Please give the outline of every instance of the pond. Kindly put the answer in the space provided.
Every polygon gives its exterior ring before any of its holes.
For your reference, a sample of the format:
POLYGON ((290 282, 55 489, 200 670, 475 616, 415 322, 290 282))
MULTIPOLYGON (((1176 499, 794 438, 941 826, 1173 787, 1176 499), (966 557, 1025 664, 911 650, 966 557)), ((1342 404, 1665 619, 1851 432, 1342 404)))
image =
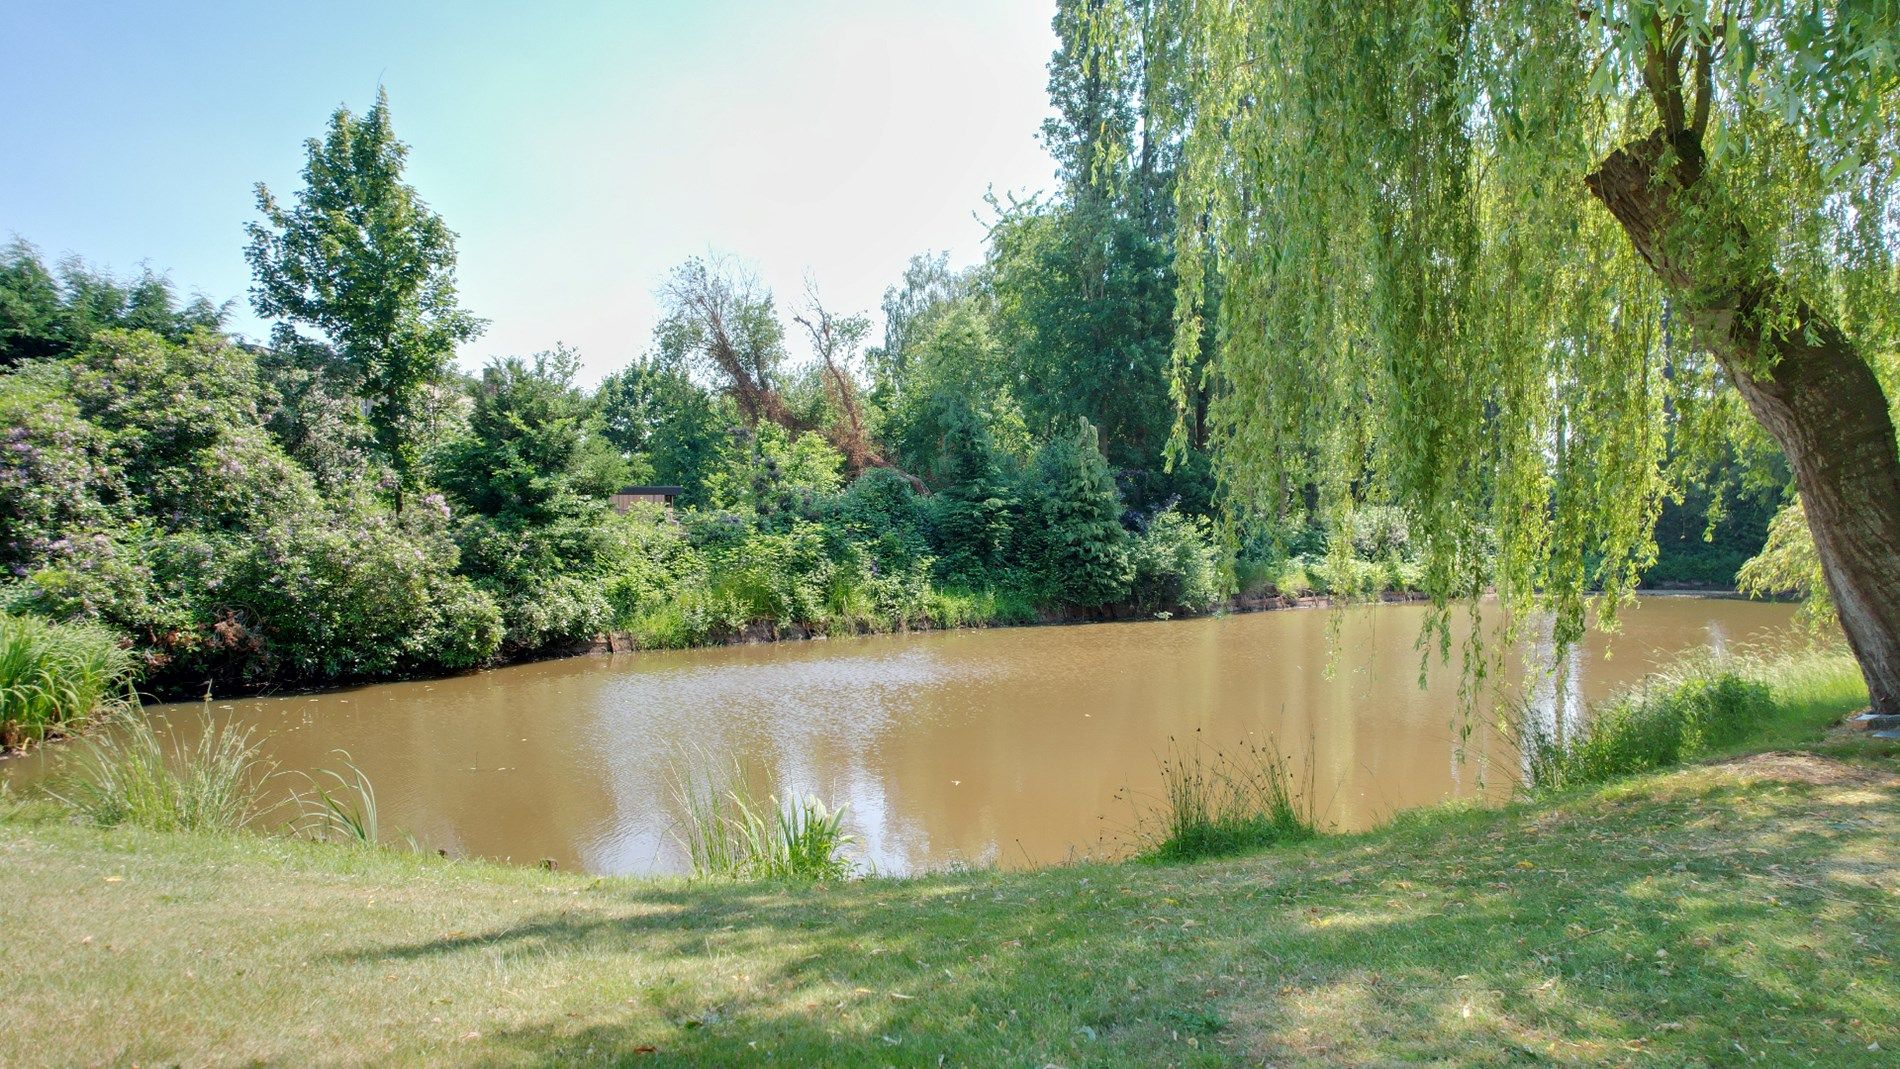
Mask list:
MULTIPOLYGON (((1422 690, 1416 641, 1426 610, 1416 604, 1280 611, 1184 620, 910 634, 696 650, 588 656, 518 665, 461 677, 361 687, 335 693, 212 701, 209 714, 256 726, 268 757, 287 771, 341 767, 345 750, 375 785, 385 839, 407 834, 427 849, 602 873, 682 872, 686 861, 673 833, 679 810, 671 782, 681 762, 737 761, 751 780, 784 796, 812 792, 847 809, 857 857, 890 874, 965 864, 1013 867, 1128 853, 1136 836, 1136 810, 1159 786, 1158 759, 1174 739, 1214 747, 1273 742, 1286 752, 1326 828, 1363 829, 1401 810, 1454 797, 1507 798, 1517 779, 1518 753, 1480 711, 1462 745, 1456 669, 1434 666, 1422 690)), ((1780 645, 1794 640, 1792 607, 1719 598, 1643 597, 1613 637, 1594 633, 1571 655, 1565 716, 1694 648, 1780 645)), ((1549 680, 1519 667, 1510 673, 1512 691, 1544 719, 1558 714, 1549 680)), ((19 782, 45 777, 73 748, 60 745, 3 766, 19 782)), ((156 707, 180 732, 198 729, 199 705, 156 707)), ((1539 662, 1534 640, 1517 661, 1539 662)))

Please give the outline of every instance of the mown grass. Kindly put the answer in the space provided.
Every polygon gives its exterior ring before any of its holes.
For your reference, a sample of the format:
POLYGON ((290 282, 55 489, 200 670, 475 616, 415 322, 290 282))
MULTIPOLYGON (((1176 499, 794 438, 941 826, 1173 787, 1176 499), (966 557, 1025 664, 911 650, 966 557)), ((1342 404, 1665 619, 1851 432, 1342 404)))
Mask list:
MULTIPOLYGON (((1245 858, 1187 866, 1093 864, 1024 873, 974 872, 808 884, 600 879, 264 836, 188 834, 74 825, 41 804, 17 807, 0 828, 0 900, 9 903, 0 1064, 138 1063, 393 1064, 1183 1065, 1272 1064, 1887 1065, 1900 1043, 1900 748, 1858 740, 1821 749, 1629 777, 1495 810, 1424 810, 1372 834, 1292 842, 1245 858)), ((1775 718, 1755 736, 1815 743, 1820 726, 1863 700, 1818 686, 1798 701, 1799 673, 1779 685, 1775 718)))
POLYGON ((112 631, 95 625, 54 623, 43 619, 0 614, 0 750, 17 748, 44 740, 48 735, 72 730, 95 714, 110 712, 120 704, 136 666, 135 656, 112 631))
POLYGON ((0 897, 11 903, 0 1064, 102 1063, 420 1064, 1153 1065, 1298 1064, 1885 1065, 1900 1039, 1900 931, 1892 888, 1900 869, 1900 784, 1889 756, 1846 763, 1811 757, 1795 771, 1745 764, 1662 773, 1503 811, 1433 811, 1372 835, 1309 841, 1238 860, 1192 866, 1088 865, 1012 875, 985 871, 812 885, 598 879, 254 836, 166 835, 16 817, 0 838, 0 897))

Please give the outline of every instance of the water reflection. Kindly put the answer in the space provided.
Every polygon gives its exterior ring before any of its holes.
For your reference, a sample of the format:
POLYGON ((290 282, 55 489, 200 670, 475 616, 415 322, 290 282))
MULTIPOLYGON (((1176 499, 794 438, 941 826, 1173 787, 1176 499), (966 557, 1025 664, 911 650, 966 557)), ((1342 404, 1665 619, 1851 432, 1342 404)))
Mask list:
MULTIPOLYGON (((213 710, 268 732, 266 752, 288 770, 338 766, 333 750, 345 748, 375 783, 386 828, 399 828, 430 849, 611 872, 680 871, 686 859, 670 832, 678 815, 669 768, 683 754, 734 755, 750 780, 788 795, 810 791, 845 805, 863 857, 885 873, 962 864, 1015 866, 1125 850, 1130 813, 1124 789, 1140 796, 1157 786, 1156 757, 1174 737, 1224 745, 1273 739, 1312 775, 1322 819, 1336 828, 1363 828, 1411 805, 1510 789, 1517 756, 1480 708, 1470 724, 1460 715, 1454 672, 1436 669, 1422 690, 1415 644, 1423 608, 1385 606, 1334 613, 1312 610, 1198 620, 878 637, 671 653, 625 654, 524 665, 435 682, 372 686, 330 695, 238 700, 213 710)), ((1535 714, 1572 731, 1591 701, 1689 648, 1777 640, 1791 633, 1789 607, 1723 600, 1657 597, 1626 612, 1622 636, 1591 636, 1567 661, 1568 691, 1561 699, 1547 675, 1517 682, 1535 714)), ((16 761, 8 774, 27 780, 45 774, 48 760, 16 761)))

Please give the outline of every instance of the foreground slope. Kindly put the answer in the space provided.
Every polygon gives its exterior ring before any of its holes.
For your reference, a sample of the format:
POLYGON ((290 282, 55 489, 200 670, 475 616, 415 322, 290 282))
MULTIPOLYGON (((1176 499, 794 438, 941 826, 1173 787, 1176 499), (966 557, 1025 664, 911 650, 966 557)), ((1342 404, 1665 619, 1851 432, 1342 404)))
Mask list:
POLYGON ((1085 866, 1022 874, 981 872, 814 888, 619 881, 243 836, 175 836, 77 827, 27 813, 0 825, 0 891, 8 922, 0 971, 0 1063, 586 1064, 1132 1065, 1399 1061, 1637 1063, 1893 1064, 1900 1026, 1900 768, 1891 756, 1782 753, 1636 779, 1599 792, 1493 812, 1435 812, 1382 831, 1213 864, 1085 866))

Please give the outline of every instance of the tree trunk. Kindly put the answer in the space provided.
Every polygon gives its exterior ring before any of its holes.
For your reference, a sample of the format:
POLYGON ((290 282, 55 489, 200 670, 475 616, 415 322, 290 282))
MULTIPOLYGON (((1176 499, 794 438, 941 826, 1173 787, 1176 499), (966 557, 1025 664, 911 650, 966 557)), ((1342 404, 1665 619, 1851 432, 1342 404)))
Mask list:
POLYGON ((1778 321, 1791 305, 1781 279, 1770 270, 1754 278, 1709 278, 1690 254, 1727 239, 1746 249, 1750 237, 1741 227, 1723 235, 1696 234, 1697 250, 1689 250, 1668 240, 1681 206, 1699 195, 1703 157, 1698 139, 1686 132, 1672 138, 1662 131, 1613 152, 1585 182, 1621 225, 1636 248, 1672 292, 1700 342, 1712 352, 1763 427, 1775 438, 1791 464, 1819 557, 1843 630, 1858 660, 1876 713, 1900 713, 1900 454, 1886 398, 1870 364, 1842 331, 1802 302, 1792 303, 1799 326, 1789 330, 1763 324, 1768 309, 1778 321))

